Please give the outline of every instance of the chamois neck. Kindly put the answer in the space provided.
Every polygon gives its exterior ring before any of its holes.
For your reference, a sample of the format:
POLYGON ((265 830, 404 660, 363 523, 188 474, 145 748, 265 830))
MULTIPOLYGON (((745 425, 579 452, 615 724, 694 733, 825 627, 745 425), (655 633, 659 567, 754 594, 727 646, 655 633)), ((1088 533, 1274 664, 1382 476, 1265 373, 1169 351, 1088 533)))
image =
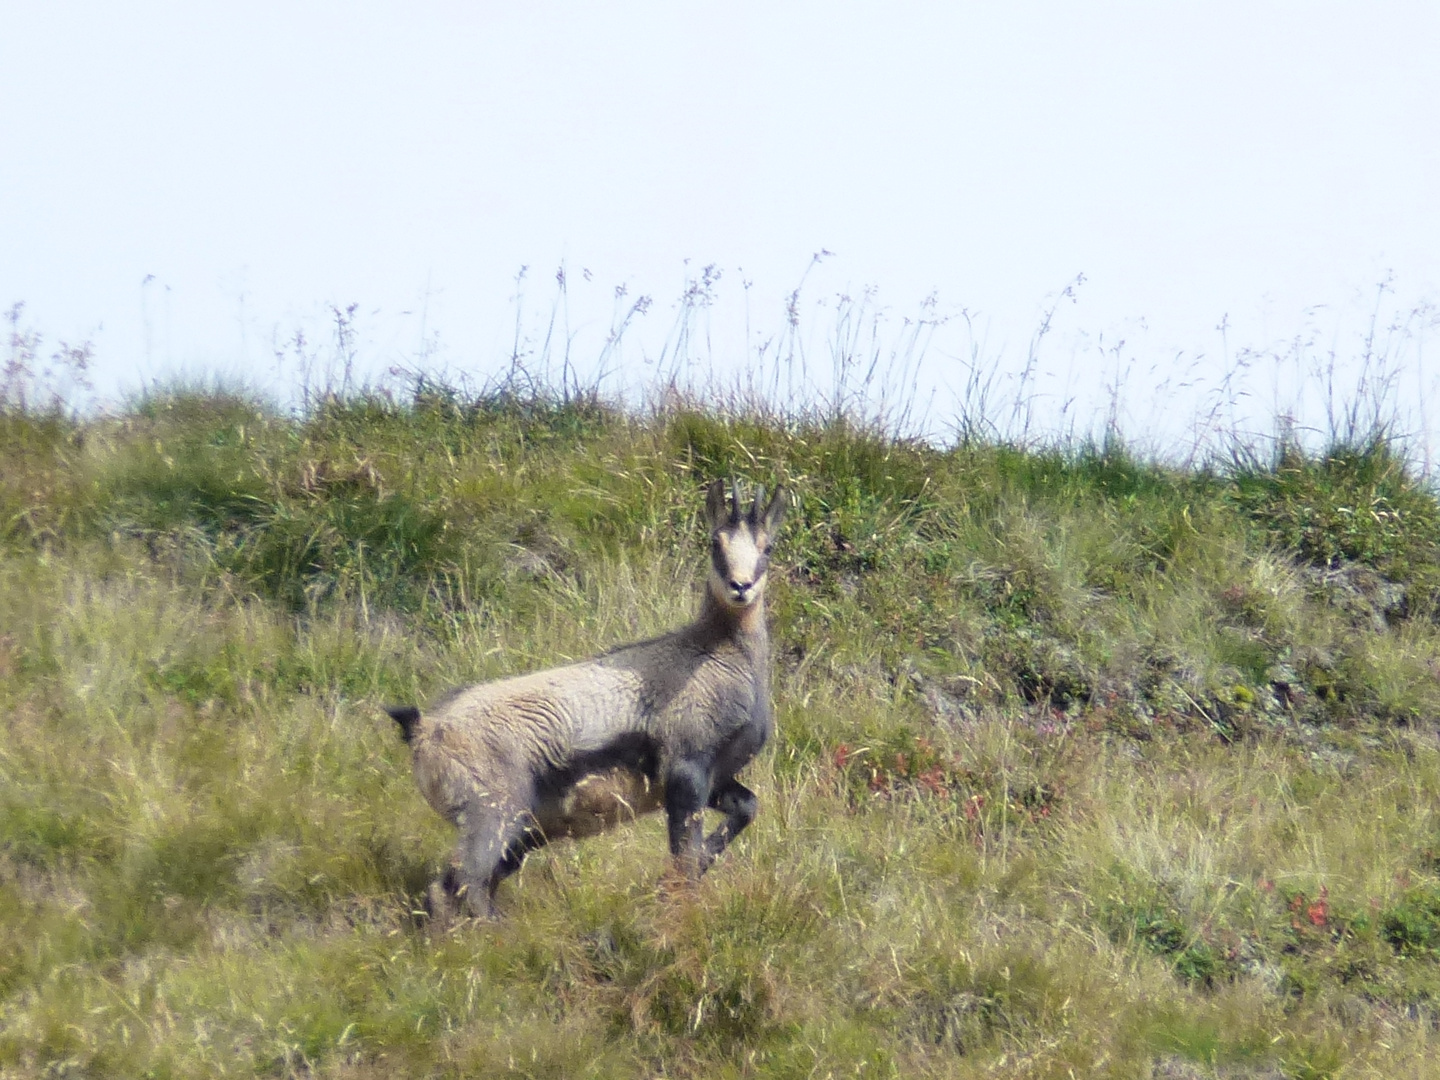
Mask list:
POLYGON ((763 598, 738 611, 718 601, 709 588, 706 587, 696 625, 707 629, 721 637, 737 639, 748 645, 768 646, 768 634, 765 619, 763 598))

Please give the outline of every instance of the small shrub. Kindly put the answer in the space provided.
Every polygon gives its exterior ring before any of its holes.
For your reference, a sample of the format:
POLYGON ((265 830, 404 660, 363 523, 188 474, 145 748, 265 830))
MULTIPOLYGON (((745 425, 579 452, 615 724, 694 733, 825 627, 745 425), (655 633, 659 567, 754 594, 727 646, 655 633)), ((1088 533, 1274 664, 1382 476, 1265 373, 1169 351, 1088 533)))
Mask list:
POLYGON ((1398 902, 1383 910, 1378 921, 1383 938, 1403 956, 1432 958, 1440 955, 1440 891, 1428 888, 1416 888, 1406 892, 1398 902))

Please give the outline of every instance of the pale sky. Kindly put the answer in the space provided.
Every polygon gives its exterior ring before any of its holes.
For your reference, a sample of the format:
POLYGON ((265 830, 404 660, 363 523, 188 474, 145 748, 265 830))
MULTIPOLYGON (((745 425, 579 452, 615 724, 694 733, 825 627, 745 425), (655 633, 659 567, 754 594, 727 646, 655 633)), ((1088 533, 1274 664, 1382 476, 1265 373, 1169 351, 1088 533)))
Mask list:
MULTIPOLYGON (((617 284, 656 301, 628 338, 617 378, 639 379, 664 346, 687 275, 718 266, 709 353, 723 371, 745 366, 747 305, 751 343, 784 331, 784 299, 819 250, 834 252, 805 282, 812 357, 821 353, 837 295, 874 287, 893 334, 932 292, 951 321, 935 335, 919 378, 944 423, 947 393, 963 382, 959 310, 969 311, 984 361, 1017 370, 1044 310, 1078 273, 1087 278, 1041 345, 1052 401, 1097 393, 1114 343, 1135 371, 1167 363, 1213 383, 1240 348, 1268 349, 1307 331, 1343 358, 1357 353, 1378 281, 1391 278, 1384 318, 1440 297, 1440 3, 1424 2, 956 3, 663 2, 107 4, 0 2, 0 306, 24 300, 26 322, 50 341, 93 339, 104 394, 181 372, 283 381, 273 350, 298 328, 323 343, 328 306, 357 303, 360 364, 370 374, 417 357, 483 378, 507 361, 515 332, 515 273, 527 265, 522 336, 538 339, 561 264, 569 270, 572 350, 583 371, 600 354, 617 284)), ((1427 315, 1397 347, 1415 398, 1429 383, 1420 352, 1427 315)), ((1135 424, 1153 424, 1157 398, 1130 402, 1135 424)))

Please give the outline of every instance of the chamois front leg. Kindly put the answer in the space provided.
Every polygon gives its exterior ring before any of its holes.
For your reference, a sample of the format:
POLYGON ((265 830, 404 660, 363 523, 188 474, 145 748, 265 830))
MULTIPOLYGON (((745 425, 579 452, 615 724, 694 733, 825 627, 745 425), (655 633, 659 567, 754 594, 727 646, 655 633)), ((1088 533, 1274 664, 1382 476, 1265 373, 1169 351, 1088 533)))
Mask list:
POLYGON ((733 777, 715 785, 709 800, 709 806, 725 815, 725 820, 718 825, 705 840, 704 851, 704 868, 723 852, 730 842, 754 820, 758 806, 758 800, 755 794, 733 777))
POLYGON ((670 850, 677 866, 688 880, 697 880, 707 865, 703 833, 703 812, 710 796, 710 780, 708 769, 695 762, 683 762, 672 767, 665 779, 665 800, 670 850))

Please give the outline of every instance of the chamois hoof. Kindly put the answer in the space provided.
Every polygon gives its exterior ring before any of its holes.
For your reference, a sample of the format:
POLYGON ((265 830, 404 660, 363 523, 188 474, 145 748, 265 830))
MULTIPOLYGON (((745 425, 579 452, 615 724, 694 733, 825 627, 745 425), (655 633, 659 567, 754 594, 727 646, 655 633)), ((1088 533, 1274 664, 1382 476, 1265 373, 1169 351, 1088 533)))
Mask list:
POLYGON ((698 890, 699 880, 698 876, 691 876, 681 867, 672 863, 661 875, 656 886, 657 897, 664 903, 687 903, 694 899, 698 890))
POLYGON ((429 886, 422 906, 428 919, 429 929, 433 932, 443 933, 449 930, 464 913, 466 888, 460 884, 457 867, 451 866, 429 886))

